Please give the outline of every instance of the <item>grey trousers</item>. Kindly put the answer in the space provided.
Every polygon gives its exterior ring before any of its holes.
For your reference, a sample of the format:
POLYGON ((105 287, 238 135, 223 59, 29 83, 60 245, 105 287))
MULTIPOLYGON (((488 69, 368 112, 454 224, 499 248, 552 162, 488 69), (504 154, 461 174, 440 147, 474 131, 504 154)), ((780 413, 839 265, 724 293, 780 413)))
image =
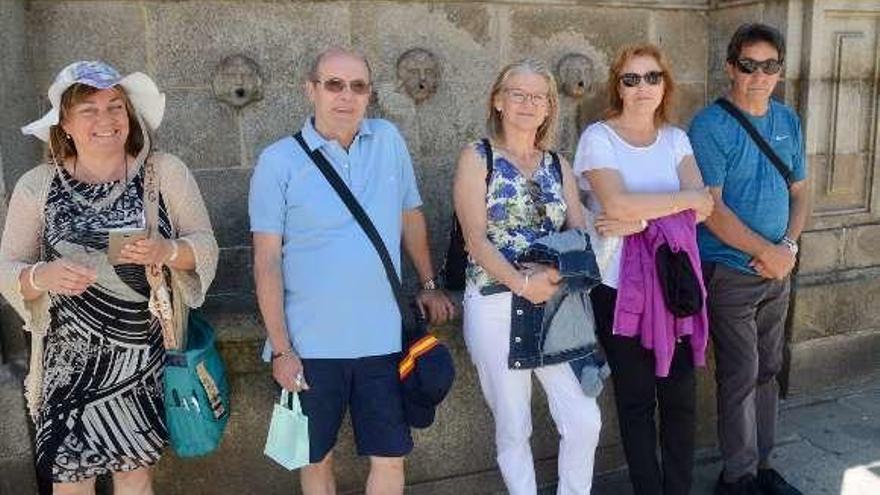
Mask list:
POLYGON ((718 437, 724 464, 724 481, 732 482, 749 473, 755 474, 759 465, 766 463, 774 445, 779 398, 776 376, 782 367, 785 322, 789 301, 790 278, 778 281, 744 273, 719 263, 703 263, 704 278, 708 294, 707 301, 710 330, 715 352, 718 414, 718 437))

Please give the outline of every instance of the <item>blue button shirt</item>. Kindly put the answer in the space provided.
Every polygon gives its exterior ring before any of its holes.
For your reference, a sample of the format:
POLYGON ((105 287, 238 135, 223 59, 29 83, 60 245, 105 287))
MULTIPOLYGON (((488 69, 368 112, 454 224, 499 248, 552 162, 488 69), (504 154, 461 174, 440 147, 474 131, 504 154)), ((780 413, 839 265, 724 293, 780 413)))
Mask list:
MULTIPOLYGON (((697 163, 707 186, 722 188, 723 203, 749 228, 771 242, 778 243, 785 234, 789 218, 789 190, 782 176, 736 120, 717 104, 712 104, 698 113, 691 123, 689 135, 697 163)), ((804 180, 806 176, 803 138, 798 117, 792 109, 771 99, 767 113, 761 117, 748 116, 751 122, 779 156, 792 171, 794 181, 804 180)), ((699 225, 698 236, 701 258, 705 261, 719 262, 745 273, 757 274, 749 265, 751 258, 749 254, 723 243, 705 225, 699 225)))
MULTIPOLYGON (((285 317, 291 339, 298 353, 304 358, 353 358, 400 352, 400 314, 379 257, 361 228, 316 166, 292 137, 286 137, 267 147, 261 154, 251 179, 249 199, 251 232, 281 234, 285 317)), ((403 211, 421 205, 410 156, 401 135, 391 123, 377 119, 365 119, 347 152, 337 141, 328 141, 319 134, 309 118, 301 129, 309 149, 319 149, 343 179, 370 217, 382 237, 399 273, 403 211)), ((264 358, 271 352, 267 341, 264 358)))

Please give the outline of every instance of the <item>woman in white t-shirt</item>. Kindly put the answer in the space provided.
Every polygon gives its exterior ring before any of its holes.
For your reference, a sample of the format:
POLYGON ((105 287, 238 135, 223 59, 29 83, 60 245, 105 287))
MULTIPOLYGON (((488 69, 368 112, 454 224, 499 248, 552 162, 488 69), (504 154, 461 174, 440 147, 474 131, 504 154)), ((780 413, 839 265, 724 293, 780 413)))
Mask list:
POLYGON ((661 51, 653 45, 637 45, 623 48, 611 66, 608 83, 610 106, 605 120, 592 124, 583 132, 578 145, 574 165, 581 189, 585 192, 588 209, 595 215, 597 257, 604 282, 591 292, 598 336, 611 366, 621 435, 635 494, 688 494, 691 486, 695 425, 695 378, 689 343, 686 338, 676 345, 669 377, 656 378, 653 352, 642 347, 639 338, 614 335, 612 327, 621 261, 622 237, 643 231, 649 221, 693 208, 700 222, 712 211, 712 198, 704 187, 686 133, 668 123, 674 87, 672 75, 661 51), (654 416, 658 403, 660 412, 660 434, 661 462, 656 458, 657 435, 654 416))

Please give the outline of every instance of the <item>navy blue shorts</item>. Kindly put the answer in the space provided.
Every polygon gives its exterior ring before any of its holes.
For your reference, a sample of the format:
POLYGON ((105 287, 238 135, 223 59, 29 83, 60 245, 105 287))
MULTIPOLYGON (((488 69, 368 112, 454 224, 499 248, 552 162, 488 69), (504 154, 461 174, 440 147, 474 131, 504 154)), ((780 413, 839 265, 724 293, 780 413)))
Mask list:
POLYGON ((338 432, 347 409, 350 409, 357 451, 361 456, 403 457, 414 448, 410 430, 405 418, 397 367, 400 353, 351 359, 302 359, 305 379, 311 389, 299 393, 303 412, 309 419, 310 463, 320 462, 336 444, 338 432))

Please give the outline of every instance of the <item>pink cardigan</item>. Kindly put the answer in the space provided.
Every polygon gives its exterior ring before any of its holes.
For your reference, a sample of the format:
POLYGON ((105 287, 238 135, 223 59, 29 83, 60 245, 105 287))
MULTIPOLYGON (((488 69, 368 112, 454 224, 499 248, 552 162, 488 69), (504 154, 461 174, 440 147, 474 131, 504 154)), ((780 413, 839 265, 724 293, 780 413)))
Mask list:
POLYGON ((618 292, 614 315, 613 334, 630 337, 638 336, 643 347, 654 352, 656 377, 668 377, 677 339, 683 336, 689 336, 695 366, 705 366, 705 356, 708 337, 708 321, 705 301, 706 295, 696 238, 695 213, 691 210, 682 212, 650 221, 645 231, 625 237, 622 250, 618 292), (667 243, 673 252, 685 251, 699 280, 704 302, 702 309, 693 316, 678 318, 667 311, 655 263, 655 257, 658 247, 667 243))

